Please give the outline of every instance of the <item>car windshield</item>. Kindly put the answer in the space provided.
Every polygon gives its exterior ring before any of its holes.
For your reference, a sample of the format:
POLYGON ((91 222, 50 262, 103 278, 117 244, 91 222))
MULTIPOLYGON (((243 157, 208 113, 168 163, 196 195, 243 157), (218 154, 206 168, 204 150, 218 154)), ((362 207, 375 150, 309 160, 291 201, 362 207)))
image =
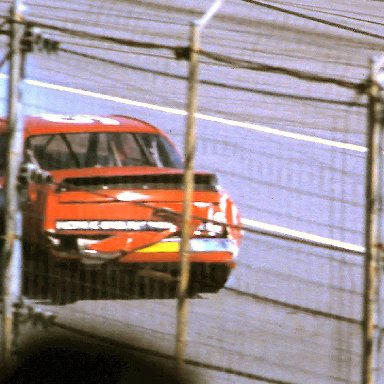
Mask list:
POLYGON ((172 145, 165 137, 154 134, 118 132, 92 132, 88 133, 72 133, 66 134, 62 133, 47 135, 33 136, 28 139, 26 145, 26 153, 30 160, 38 164, 42 169, 51 170, 94 167, 123 166, 147 166, 171 168, 182 168, 182 162, 180 156, 172 145))

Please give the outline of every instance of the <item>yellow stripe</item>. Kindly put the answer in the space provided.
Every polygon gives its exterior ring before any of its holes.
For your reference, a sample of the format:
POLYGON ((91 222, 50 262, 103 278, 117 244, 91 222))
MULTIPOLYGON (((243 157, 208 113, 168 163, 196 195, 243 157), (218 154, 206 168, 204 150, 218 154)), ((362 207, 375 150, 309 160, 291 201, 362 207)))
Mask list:
POLYGON ((179 246, 179 242, 160 242, 151 246, 138 250, 138 252, 146 253, 159 252, 179 252, 180 248, 179 246))

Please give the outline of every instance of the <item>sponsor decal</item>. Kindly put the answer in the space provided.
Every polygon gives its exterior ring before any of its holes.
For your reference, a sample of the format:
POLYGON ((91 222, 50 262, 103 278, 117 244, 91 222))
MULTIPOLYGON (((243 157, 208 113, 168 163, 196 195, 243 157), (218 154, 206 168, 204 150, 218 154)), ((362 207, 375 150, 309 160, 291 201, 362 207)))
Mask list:
POLYGON ((52 122, 58 123, 77 124, 93 124, 97 122, 106 125, 120 125, 120 122, 112 118, 93 115, 76 115, 72 116, 59 114, 43 114, 39 116, 45 120, 52 122))
POLYGON ((100 231, 155 231, 172 230, 176 231, 176 226, 170 222, 150 221, 115 220, 68 220, 64 221, 56 221, 56 230, 70 231, 75 230, 82 230, 91 231, 95 230, 100 231))

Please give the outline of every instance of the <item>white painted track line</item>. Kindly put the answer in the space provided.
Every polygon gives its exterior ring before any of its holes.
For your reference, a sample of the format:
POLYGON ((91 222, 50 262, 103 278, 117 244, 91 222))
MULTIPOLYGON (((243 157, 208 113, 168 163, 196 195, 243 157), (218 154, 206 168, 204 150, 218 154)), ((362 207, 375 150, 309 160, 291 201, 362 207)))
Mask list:
POLYGON ((254 220, 250 219, 242 218, 242 224, 249 227, 266 231, 276 234, 280 234, 282 235, 289 236, 298 240, 308 241, 321 244, 326 246, 335 247, 342 249, 347 250, 358 253, 362 253, 365 252, 365 248, 356 244, 348 243, 312 234, 300 231, 294 230, 288 228, 254 220))
MULTIPOLYGON (((366 147, 354 144, 330 140, 307 135, 289 132, 252 123, 239 121, 217 117, 199 113, 196 113, 196 118, 226 125, 233 126, 256 131, 266 134, 289 138, 289 139, 303 141, 325 146, 363 153, 367 151, 366 147)), ((187 115, 187 112, 184 110, 162 106, 154 104, 146 103, 124 98, 113 96, 75 88, 48 83, 35 80, 26 80, 27 84, 38 87, 66 92, 118 103, 122 104, 135 106, 177 115, 187 115)))

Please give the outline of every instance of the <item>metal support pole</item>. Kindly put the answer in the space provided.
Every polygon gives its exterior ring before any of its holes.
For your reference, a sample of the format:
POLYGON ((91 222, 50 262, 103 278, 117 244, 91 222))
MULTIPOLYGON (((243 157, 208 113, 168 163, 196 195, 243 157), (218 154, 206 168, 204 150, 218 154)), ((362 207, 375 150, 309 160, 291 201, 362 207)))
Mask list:
POLYGON ((17 179, 23 151, 23 121, 21 107, 21 97, 20 86, 22 66, 21 42, 24 28, 22 24, 21 0, 14 0, 10 13, 10 62, 8 92, 8 153, 6 173, 5 198, 5 242, 2 254, 3 290, 3 316, 2 339, 2 349, 5 362, 11 362, 12 354, 15 343, 14 304, 21 300, 21 274, 22 252, 21 238, 22 232, 22 218, 19 205, 19 198, 17 188, 17 179))
POLYGON ((381 95, 381 89, 379 73, 384 63, 383 59, 371 61, 368 120, 368 133, 367 144, 368 150, 366 164, 366 204, 365 237, 366 253, 364 267, 364 291, 362 333, 363 340, 362 367, 362 384, 374 384, 378 361, 376 355, 378 343, 379 333, 377 320, 378 316, 378 280, 379 272, 378 268, 380 252, 378 227, 379 219, 378 215, 379 209, 379 175, 381 156, 381 149, 380 140, 383 122, 383 103, 381 95))
POLYGON ((185 138, 185 153, 184 176, 183 184, 184 188, 182 234, 180 248, 180 273, 178 289, 177 316, 176 347, 176 367, 179 375, 183 375, 184 365, 187 325, 188 304, 187 300, 190 270, 189 253, 189 245, 191 226, 192 201, 194 189, 194 170, 195 148, 195 131, 196 121, 195 117, 197 104, 198 63, 199 65, 198 54, 200 47, 200 35, 201 31, 221 6, 223 0, 216 0, 200 20, 193 22, 191 26, 190 45, 190 53, 188 93, 188 113, 185 138))
POLYGON ((177 322, 176 345, 176 361, 178 374, 182 376, 185 353, 186 331, 188 307, 187 298, 188 292, 190 265, 188 257, 189 255, 189 245, 191 221, 192 201, 192 197, 194 189, 194 177, 195 139, 195 116, 197 104, 198 59, 197 54, 199 47, 199 29, 197 23, 193 22, 191 28, 190 56, 189 77, 188 102, 188 111, 187 126, 184 145, 185 149, 184 180, 183 182, 184 186, 183 216, 181 245, 180 246, 180 276, 178 289, 177 322))

